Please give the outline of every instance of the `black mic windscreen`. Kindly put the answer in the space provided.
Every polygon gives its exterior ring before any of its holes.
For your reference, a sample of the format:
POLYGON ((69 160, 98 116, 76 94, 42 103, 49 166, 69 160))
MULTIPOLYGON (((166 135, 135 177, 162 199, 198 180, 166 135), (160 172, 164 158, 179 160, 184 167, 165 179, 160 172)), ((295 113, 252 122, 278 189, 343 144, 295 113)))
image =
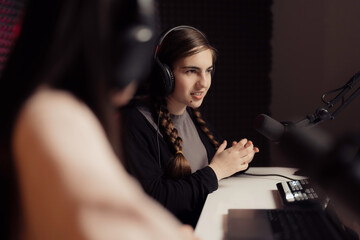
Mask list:
POLYGON ((285 131, 285 126, 279 122, 272 118, 264 114, 260 114, 255 118, 254 123, 254 128, 260 133, 270 140, 276 142, 280 140, 285 131))

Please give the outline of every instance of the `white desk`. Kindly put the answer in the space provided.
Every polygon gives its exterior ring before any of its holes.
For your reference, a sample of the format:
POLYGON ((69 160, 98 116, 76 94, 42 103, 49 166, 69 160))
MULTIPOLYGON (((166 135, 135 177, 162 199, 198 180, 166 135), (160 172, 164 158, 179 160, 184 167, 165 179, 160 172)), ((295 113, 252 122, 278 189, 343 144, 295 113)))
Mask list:
MULTIPOLYGON (((270 176, 265 177, 241 175, 237 175, 220 181, 218 190, 208 195, 208 196, 197 225, 195 229, 195 235, 205 240, 222 240, 226 231, 226 219, 227 213, 229 208, 248 209, 265 209, 282 208, 282 201, 276 187, 276 183, 283 181, 288 181, 286 178, 270 176)), ((297 169, 291 168, 269 167, 251 167, 246 173, 269 174, 279 174, 298 179, 302 178, 298 176, 293 176, 293 174, 297 169)))

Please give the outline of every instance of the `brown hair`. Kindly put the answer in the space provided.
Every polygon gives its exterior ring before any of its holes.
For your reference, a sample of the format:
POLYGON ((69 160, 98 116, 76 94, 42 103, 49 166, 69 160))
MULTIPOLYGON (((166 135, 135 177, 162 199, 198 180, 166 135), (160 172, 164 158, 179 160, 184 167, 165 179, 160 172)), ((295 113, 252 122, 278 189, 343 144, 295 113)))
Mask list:
MULTIPOLYGON (((216 59, 216 49, 211 46, 204 33, 190 27, 188 28, 184 27, 170 32, 166 35, 158 49, 157 56, 161 62, 166 64, 172 68, 174 63, 179 59, 195 54, 208 49, 212 50, 214 63, 216 59)), ((167 104, 164 96, 156 96, 153 91, 153 96, 152 100, 153 104, 152 115, 154 120, 159 123, 159 129, 160 131, 173 149, 174 155, 166 168, 166 176, 177 179, 184 177, 191 174, 191 167, 182 152, 182 138, 178 135, 178 131, 174 126, 171 119, 170 113, 167 108, 167 104)), ((192 109, 192 114, 201 130, 204 132, 216 150, 218 149, 219 144, 207 126, 198 109, 192 109)), ((153 82, 159 79, 152 79, 153 82)))

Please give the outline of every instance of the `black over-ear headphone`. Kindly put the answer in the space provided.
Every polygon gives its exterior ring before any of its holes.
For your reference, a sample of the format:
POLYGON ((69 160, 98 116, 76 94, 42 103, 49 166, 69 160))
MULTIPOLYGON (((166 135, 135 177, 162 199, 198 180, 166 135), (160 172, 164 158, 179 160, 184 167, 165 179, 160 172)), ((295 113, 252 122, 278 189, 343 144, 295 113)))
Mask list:
POLYGON ((152 55, 156 37, 156 21, 154 1, 131 0, 127 1, 114 2, 116 4, 121 4, 121 13, 115 13, 115 26, 118 32, 117 32, 115 37, 116 41, 115 45, 116 49, 110 49, 115 56, 116 66, 116 78, 115 85, 121 89, 127 86, 130 82, 143 80, 150 72, 152 64, 152 55))
MULTIPOLYGON (((161 35, 155 49, 154 54, 154 66, 153 72, 152 81, 157 81, 158 84, 155 84, 157 89, 155 90, 162 96, 166 96, 172 93, 174 89, 175 85, 175 79, 172 71, 170 67, 166 64, 161 62, 158 57, 157 55, 158 51, 160 48, 163 41, 166 37, 169 34, 174 31, 184 29, 190 29, 194 30, 199 33, 206 39, 207 39, 204 33, 194 27, 186 25, 182 25, 171 28, 171 29, 166 31, 162 34, 161 35)), ((214 72, 214 68, 213 66, 213 71, 211 72, 214 72)))

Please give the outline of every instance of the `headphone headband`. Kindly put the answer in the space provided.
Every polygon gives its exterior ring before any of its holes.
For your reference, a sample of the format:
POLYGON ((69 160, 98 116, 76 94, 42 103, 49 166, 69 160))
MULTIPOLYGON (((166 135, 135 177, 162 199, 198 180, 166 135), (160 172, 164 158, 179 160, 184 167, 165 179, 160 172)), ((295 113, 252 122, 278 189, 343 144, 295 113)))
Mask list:
POLYGON ((169 34, 174 31, 184 29, 191 29, 199 33, 206 39, 206 38, 205 34, 201 32, 201 31, 194 27, 187 25, 180 25, 169 29, 169 30, 163 33, 160 37, 158 43, 155 48, 154 54, 154 58, 158 57, 157 56, 158 51, 160 48, 163 41, 166 37, 169 34))

